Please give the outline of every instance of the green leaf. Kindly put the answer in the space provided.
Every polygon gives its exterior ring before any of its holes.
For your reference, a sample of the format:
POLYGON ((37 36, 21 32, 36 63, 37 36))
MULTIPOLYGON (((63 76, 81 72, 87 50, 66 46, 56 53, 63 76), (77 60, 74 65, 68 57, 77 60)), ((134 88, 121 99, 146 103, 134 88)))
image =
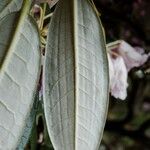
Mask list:
POLYGON ((46 50, 46 54, 43 79, 43 89, 45 117, 47 122, 48 131, 55 150, 94 150, 98 149, 100 144, 106 119, 108 103, 109 80, 107 56, 106 51, 106 46, 104 38, 102 26, 94 7, 89 0, 60 0, 58 3, 50 24, 48 36, 48 40, 46 50))
POLYGON ((18 13, 12 13, 4 17, 0 22, 0 136, 0 149, 15 149, 23 133, 26 122, 33 104, 34 99, 39 77, 40 67, 40 63, 39 36, 38 31, 36 25, 34 21, 31 17, 27 15, 30 5, 28 0, 24 0, 24 5, 22 10, 20 14, 18 13))
POLYGON ((0 0, 0 19, 7 15, 8 14, 12 12, 16 12, 16 11, 20 10, 20 9, 22 5, 23 0, 0 0))

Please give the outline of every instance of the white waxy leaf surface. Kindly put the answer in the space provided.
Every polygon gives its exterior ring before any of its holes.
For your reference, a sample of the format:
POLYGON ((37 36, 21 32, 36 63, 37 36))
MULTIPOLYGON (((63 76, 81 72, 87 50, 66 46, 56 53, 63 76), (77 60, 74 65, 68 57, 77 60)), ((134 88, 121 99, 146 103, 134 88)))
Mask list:
POLYGON ((54 15, 51 21, 48 36, 48 40, 47 45, 43 79, 44 103, 44 107, 48 130, 51 140, 55 150, 98 150, 102 136, 107 113, 108 99, 108 67, 104 37, 101 23, 90 1, 86 0, 60 0, 57 5, 54 15))
POLYGON ((12 13, 3 18, 0 22, 0 149, 5 150, 14 150, 16 147, 23 133, 27 118, 28 118, 33 102, 37 86, 39 75, 40 61, 39 42, 39 38, 38 31, 35 24, 33 19, 29 16, 21 20, 18 13, 12 13))
POLYGON ((21 8, 22 2, 24 0, 0 0, 0 19, 7 15, 8 14, 12 12, 16 12, 17 11, 21 8))
POLYGON ((30 112, 30 114, 27 119, 26 122, 26 126, 25 124, 24 130, 22 136, 19 140, 19 143, 16 149, 16 150, 20 150, 24 149, 26 145, 29 140, 31 133, 36 117, 37 112, 38 110, 39 100, 39 96, 40 95, 36 94, 32 108, 30 112))

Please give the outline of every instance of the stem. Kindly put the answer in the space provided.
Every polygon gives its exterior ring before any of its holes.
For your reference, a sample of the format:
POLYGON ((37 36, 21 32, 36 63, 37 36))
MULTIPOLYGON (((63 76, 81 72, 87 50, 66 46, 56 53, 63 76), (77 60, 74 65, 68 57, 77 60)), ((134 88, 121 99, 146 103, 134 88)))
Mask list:
POLYGON ((48 18, 52 17, 53 13, 51 13, 47 15, 44 17, 44 21, 45 20, 48 18))
POLYGON ((117 48, 122 41, 123 40, 119 40, 109 43, 106 45, 108 49, 113 49, 117 48))
POLYGON ((44 9, 40 8, 41 13, 40 18, 40 20, 39 27, 41 31, 43 28, 44 22, 44 18, 46 10, 46 4, 45 2, 43 8, 44 9))

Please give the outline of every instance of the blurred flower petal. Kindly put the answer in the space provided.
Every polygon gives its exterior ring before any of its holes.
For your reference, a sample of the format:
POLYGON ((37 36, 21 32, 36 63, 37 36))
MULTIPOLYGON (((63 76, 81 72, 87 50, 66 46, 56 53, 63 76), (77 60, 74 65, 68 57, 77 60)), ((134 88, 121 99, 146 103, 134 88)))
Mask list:
POLYGON ((134 48, 136 51, 137 52, 140 54, 144 54, 144 49, 141 47, 134 47, 134 48))
POLYGON ((115 97, 123 100, 126 98, 127 94, 127 89, 128 85, 127 81, 128 71, 130 71, 133 67, 137 67, 143 65, 147 60, 149 56, 148 54, 144 54, 144 49, 140 47, 136 47, 134 48, 123 40, 120 40, 107 44, 108 54, 109 65, 110 83, 110 91, 111 95, 115 97))
POLYGON ((40 6, 36 4, 35 4, 32 9, 32 11, 35 15, 35 13, 39 13, 40 11, 40 6))
POLYGON ((144 52, 144 51, 142 48, 138 47, 134 48, 130 45, 124 41, 122 40, 120 40, 118 46, 114 49, 111 50, 115 52, 118 54, 123 57, 125 63, 128 71, 129 71, 134 67, 138 67, 142 65, 147 61, 148 57, 148 55, 147 54, 143 54, 144 52))
POLYGON ((59 0, 51 0, 51 3, 50 1, 49 5, 51 9, 59 0))
POLYGON ((38 3, 43 3, 47 2, 49 5, 51 9, 59 0, 35 0, 35 3, 40 4, 38 3))
POLYGON ((119 56, 115 58, 111 57, 113 56, 108 56, 109 63, 110 77, 110 89, 111 95, 115 97, 116 98, 118 98, 124 100, 126 98, 127 94, 127 85, 128 87, 127 80, 127 71, 123 58, 120 56, 119 56))

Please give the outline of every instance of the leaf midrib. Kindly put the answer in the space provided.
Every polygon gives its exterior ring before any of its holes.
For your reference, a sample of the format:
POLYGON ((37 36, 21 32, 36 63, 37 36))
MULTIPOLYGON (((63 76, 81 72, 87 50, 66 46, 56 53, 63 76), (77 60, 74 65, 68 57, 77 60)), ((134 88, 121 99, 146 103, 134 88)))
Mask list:
POLYGON ((72 2, 73 18, 73 41, 74 57, 74 67, 75 65, 74 72, 74 82, 75 90, 74 95, 75 99, 73 100, 75 100, 74 105, 75 103, 74 108, 75 119, 74 134, 74 149, 76 150, 77 146, 77 141, 76 137, 77 133, 77 110, 78 112, 77 108, 78 104, 77 105, 78 101, 77 99, 78 97, 78 92, 77 90, 78 84, 77 80, 78 82, 78 64, 77 66, 78 59, 77 61, 78 57, 77 58, 78 54, 78 37, 77 39, 78 35, 77 37, 78 31, 78 27, 77 22, 78 24, 77 17, 78 13, 77 6, 77 0, 73 0, 72 2))

